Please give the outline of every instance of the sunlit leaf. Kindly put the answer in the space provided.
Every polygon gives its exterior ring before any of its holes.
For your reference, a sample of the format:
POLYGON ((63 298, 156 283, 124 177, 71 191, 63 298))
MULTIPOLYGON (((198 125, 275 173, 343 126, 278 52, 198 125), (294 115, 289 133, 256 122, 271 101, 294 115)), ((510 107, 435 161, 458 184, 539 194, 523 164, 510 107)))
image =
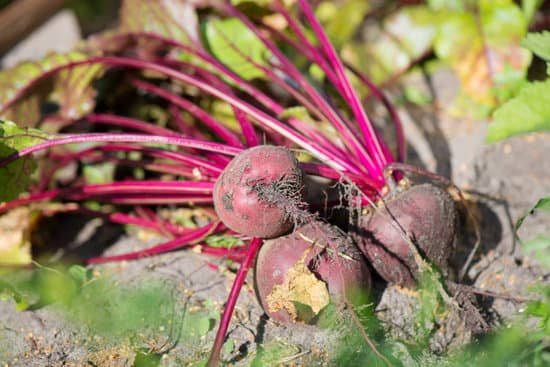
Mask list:
POLYGON ((496 110, 494 114, 494 121, 490 124, 487 139, 490 143, 507 138, 515 135, 540 131, 550 131, 550 79, 543 82, 534 82, 523 87, 518 96, 510 100, 496 110))
POLYGON ((269 53, 266 47, 246 25, 236 18, 224 19, 226 20, 214 19, 209 21, 204 25, 205 29, 205 36, 208 46, 213 54, 222 62, 236 73, 246 79, 252 79, 264 76, 264 72, 253 63, 258 64, 262 66, 269 67, 267 61, 269 53))
MULTIPOLYGON (((12 162, 6 166, 0 168, 0 203, 14 199, 27 189, 31 181, 31 176, 37 166, 32 156, 26 156, 12 162)), ((6 157, 20 150, 43 141, 48 136, 38 129, 24 128, 20 128, 11 121, 0 121, 0 158, 6 157)))

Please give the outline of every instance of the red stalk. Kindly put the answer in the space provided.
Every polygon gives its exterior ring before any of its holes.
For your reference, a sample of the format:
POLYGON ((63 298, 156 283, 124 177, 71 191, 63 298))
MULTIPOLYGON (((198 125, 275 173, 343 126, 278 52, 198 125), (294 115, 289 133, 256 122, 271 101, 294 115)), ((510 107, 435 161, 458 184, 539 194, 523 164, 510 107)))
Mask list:
POLYGON ((344 92, 344 96, 349 103, 355 117, 362 133, 366 141, 366 147, 370 154, 374 159, 378 167, 378 178, 383 179, 383 169, 387 163, 379 141, 372 125, 368 118, 359 98, 345 74, 345 70, 342 63, 322 27, 316 18, 309 4, 304 0, 298 0, 301 8, 309 22, 323 49, 340 82, 344 92))
POLYGON ((221 144, 193 139, 167 136, 157 136, 134 134, 112 133, 87 133, 89 134, 67 135, 61 135, 62 137, 46 140, 46 141, 24 149, 7 157, 0 159, 0 167, 9 163, 16 159, 33 153, 42 150, 48 149, 55 146, 78 143, 99 142, 104 142, 147 143, 168 144, 218 153, 233 156, 239 153, 241 149, 221 144))
POLYGON ((262 239, 254 238, 251 242, 245 257, 239 269, 233 282, 231 290, 226 303, 224 309, 217 332, 216 336, 207 365, 209 367, 216 367, 219 363, 221 351, 224 341, 238 297, 245 280, 248 271, 252 265, 255 258, 262 243, 262 239))
POLYGON ((153 135, 168 136, 175 136, 182 137, 182 135, 175 132, 171 130, 139 120, 127 117, 120 116, 109 114, 90 114, 85 117, 86 121, 93 123, 113 125, 115 126, 137 130, 142 132, 149 133, 153 135))
POLYGON ((365 166, 368 172, 383 183, 382 179, 378 174, 379 169, 376 166, 362 144, 357 139, 355 133, 350 127, 349 123, 347 123, 307 80, 303 76, 300 72, 272 42, 262 34, 256 26, 243 14, 235 7, 229 3, 224 3, 228 12, 243 22, 264 44, 277 58, 283 67, 285 72, 304 89, 307 94, 321 110, 325 116, 335 127, 343 137, 343 141, 354 151, 364 167, 356 167, 360 172, 365 166))
POLYGON ((218 220, 217 222, 213 222, 182 235, 176 239, 145 249, 118 255, 97 257, 91 258, 86 261, 89 264, 95 264, 118 261, 132 260, 152 256, 174 250, 197 243, 224 226, 218 220))
POLYGON ((212 132, 223 140, 229 145, 242 148, 243 145, 237 136, 207 112, 195 104, 180 96, 174 94, 164 89, 147 82, 136 79, 132 79, 130 83, 137 88, 159 96, 164 99, 181 108, 188 112, 204 123, 212 132))

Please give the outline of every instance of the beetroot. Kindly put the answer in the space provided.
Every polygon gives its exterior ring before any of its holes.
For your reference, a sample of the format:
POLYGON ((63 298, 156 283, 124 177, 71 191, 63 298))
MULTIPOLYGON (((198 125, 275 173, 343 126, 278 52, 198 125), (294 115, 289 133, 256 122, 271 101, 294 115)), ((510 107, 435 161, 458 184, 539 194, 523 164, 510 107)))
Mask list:
POLYGON ((289 235, 266 241, 260 250, 255 267, 255 282, 257 294, 264 309, 271 318, 280 323, 305 322, 313 322, 318 314, 331 302, 336 304, 344 302, 357 306, 367 303, 371 284, 371 276, 363 256, 352 241, 331 225, 317 220, 298 228, 289 235))
POLYGON ((439 188, 429 184, 422 184, 414 186, 386 201, 386 210, 383 205, 371 215, 363 217, 361 221, 361 239, 359 243, 359 247, 367 257, 380 276, 390 283, 398 284, 411 287, 415 285, 415 276, 418 270, 410 245, 406 239, 408 235, 417 246, 422 255, 443 270, 447 269, 447 262, 452 250, 456 231, 457 215, 454 203, 449 194, 439 188))
POLYGON ((216 182, 214 188, 214 204, 217 215, 227 227, 243 235, 264 238, 273 238, 287 233, 292 229, 294 222, 293 216, 297 211, 302 202, 303 174, 294 155, 286 148, 278 146, 261 145, 246 150, 235 157, 226 167, 216 182))

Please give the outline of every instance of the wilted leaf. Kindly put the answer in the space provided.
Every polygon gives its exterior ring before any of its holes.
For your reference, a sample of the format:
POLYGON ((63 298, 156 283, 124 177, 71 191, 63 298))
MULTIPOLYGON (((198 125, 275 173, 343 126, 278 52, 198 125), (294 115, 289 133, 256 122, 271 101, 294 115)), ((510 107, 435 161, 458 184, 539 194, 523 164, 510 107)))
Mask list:
POLYGON ((47 73, 55 68, 88 58, 86 54, 79 52, 72 52, 65 54, 50 54, 40 61, 23 63, 13 68, 0 72, 0 118, 9 119, 20 122, 23 126, 34 126, 39 122, 45 102, 54 103, 58 107, 57 116, 66 120, 75 120, 90 112, 95 107, 95 91, 91 84, 102 73, 103 67, 97 64, 93 65, 84 65, 60 71, 53 76, 48 76, 47 73), (14 98, 24 91, 24 96, 14 102, 14 98))
POLYGON ((494 114, 494 121, 490 124, 487 139, 490 143, 507 138, 515 135, 539 131, 550 131, 550 79, 543 82, 534 82, 529 84, 522 88, 518 96, 510 100, 496 110, 494 114))
POLYGON ((268 67, 267 60, 269 56, 269 52, 265 46, 247 26, 239 20, 235 18, 222 20, 218 19, 211 20, 205 23, 205 36, 208 46, 213 54, 228 67, 245 79, 252 79, 264 76, 264 72, 249 61, 268 67))
MULTIPOLYGON (((16 198, 27 189, 31 181, 31 176, 36 168, 36 163, 31 156, 26 156, 16 160, 5 166, 0 168, 0 203, 12 200, 16 198)), ((43 141, 48 136, 38 129, 24 128, 20 128, 11 121, 0 121, 0 158, 6 157, 20 150, 43 141)))
POLYGON ((143 32, 156 34, 179 42, 186 43, 190 41, 198 41, 198 22, 193 1, 177 0, 160 0, 156 1, 138 0, 124 0, 120 12, 120 26, 119 31, 124 32, 143 32))

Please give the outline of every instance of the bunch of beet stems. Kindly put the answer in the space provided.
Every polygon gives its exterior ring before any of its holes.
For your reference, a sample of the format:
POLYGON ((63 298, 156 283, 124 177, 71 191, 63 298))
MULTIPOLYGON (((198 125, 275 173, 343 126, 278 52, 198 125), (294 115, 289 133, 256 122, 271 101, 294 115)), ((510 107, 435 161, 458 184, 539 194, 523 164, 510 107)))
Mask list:
POLYGON ((89 264, 136 259, 199 244, 203 253, 230 259, 241 263, 226 303, 208 365, 213 367, 219 363, 220 353, 235 305, 246 277, 262 241, 256 238, 250 239, 248 245, 228 249, 210 247, 204 241, 209 235, 229 232, 213 213, 211 222, 198 228, 182 228, 163 219, 143 206, 170 204, 211 207, 214 182, 232 157, 245 149, 260 144, 262 134, 273 143, 300 148, 317 161, 301 164, 306 174, 350 182, 360 191, 362 204, 369 204, 386 185, 385 170, 391 163, 405 160, 405 137, 395 109, 381 91, 364 75, 342 62, 306 0, 298 0, 298 6, 320 45, 314 45, 306 35, 302 24, 278 0, 273 3, 273 9, 284 17, 296 39, 263 23, 254 23, 227 1, 218 9, 229 16, 238 18, 256 35, 272 54, 269 67, 256 63, 241 52, 238 46, 227 40, 247 61, 265 73, 270 82, 280 87, 304 107, 313 118, 330 124, 339 136, 329 136, 315 125, 295 117, 280 119, 286 108, 273 97, 242 78, 210 54, 198 41, 186 44, 156 34, 140 32, 120 34, 113 36, 128 41, 140 39, 153 40, 170 49, 176 49, 191 54, 207 65, 209 69, 166 56, 155 60, 113 55, 97 56, 56 67, 33 79, 8 102, 0 113, 16 103, 37 83, 59 72, 81 66, 98 64, 108 68, 156 72, 173 81, 197 88, 203 93, 227 103, 232 107, 240 127, 239 133, 231 130, 191 100, 170 90, 135 77, 129 81, 137 89, 166 100, 176 129, 172 130, 129 117, 103 113, 90 113, 83 120, 89 123, 109 126, 134 132, 60 134, 0 160, 2 166, 26 155, 67 144, 84 143, 104 143, 81 151, 51 151, 48 157, 54 165, 42 172, 37 184, 24 196, 0 205, 0 213, 22 205, 55 200, 72 202, 95 201, 104 203, 136 206, 135 215, 121 212, 85 209, 69 205, 56 211, 69 210, 102 217, 116 223, 128 224, 156 231, 173 239, 150 248, 120 255, 99 257, 87 260, 89 264), (63 188, 48 189, 55 172, 74 161, 80 161, 96 163, 110 161, 119 165, 138 166, 148 171, 179 176, 179 180, 127 180, 104 184, 77 184, 63 188), (357 92, 353 89, 348 73, 352 73, 369 87, 373 96, 385 105, 394 124, 397 144, 396 158, 369 119, 357 92), (332 100, 307 78, 276 45, 274 40, 286 43, 322 70, 330 84, 349 108, 350 115, 336 109, 332 100), (182 121, 180 113, 182 109, 192 115, 197 123, 218 139, 212 142, 199 128, 182 121), (122 153, 141 153, 142 161, 120 158, 122 153), (176 145, 178 151, 157 147, 150 144, 176 145))

